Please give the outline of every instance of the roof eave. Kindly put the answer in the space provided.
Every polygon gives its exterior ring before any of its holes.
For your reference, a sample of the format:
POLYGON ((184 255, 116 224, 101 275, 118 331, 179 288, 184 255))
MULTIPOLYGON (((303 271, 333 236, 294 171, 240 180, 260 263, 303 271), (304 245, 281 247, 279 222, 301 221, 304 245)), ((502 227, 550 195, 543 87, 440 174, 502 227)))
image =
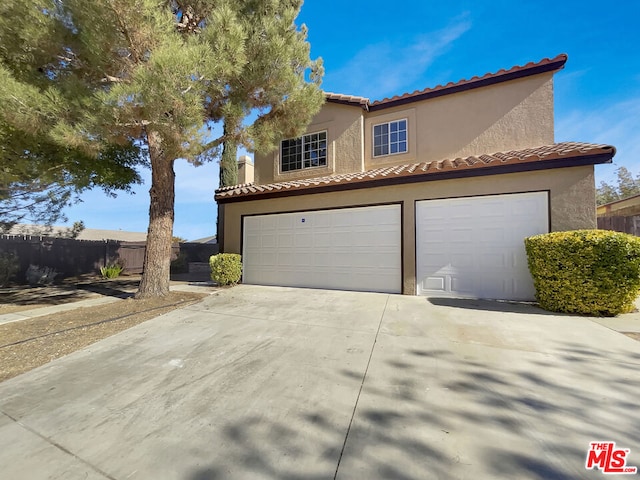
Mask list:
POLYGON ((363 110, 368 111, 370 106, 366 103, 338 99, 332 98, 326 98, 326 102, 328 103, 332 103, 349 106, 362 108, 363 110))
POLYGON ((488 76, 449 86, 424 92, 419 94, 383 101, 379 103, 374 103, 369 106, 369 111, 373 111, 385 109, 408 104, 429 99, 461 92, 527 77, 544 73, 553 72, 563 68, 567 60, 567 55, 560 55, 551 61, 513 71, 509 71, 488 76))
POLYGON ((579 156, 561 157, 548 160, 510 163, 503 165, 475 168, 463 168, 438 172, 427 172, 420 174, 402 175, 356 181, 309 186, 304 188, 289 189, 285 188, 263 192, 258 192, 240 195, 214 197, 219 204, 267 199, 279 197, 294 196, 377 187, 402 184, 418 183, 423 182, 464 178, 552 169, 611 163, 615 152, 615 148, 609 152, 579 156))

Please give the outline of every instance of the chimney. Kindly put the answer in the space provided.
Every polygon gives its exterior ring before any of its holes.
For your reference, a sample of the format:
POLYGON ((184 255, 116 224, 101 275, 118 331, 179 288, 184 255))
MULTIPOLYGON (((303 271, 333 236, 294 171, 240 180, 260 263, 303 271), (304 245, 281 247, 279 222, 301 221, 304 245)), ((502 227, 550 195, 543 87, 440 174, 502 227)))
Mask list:
POLYGON ((241 155, 238 160, 238 183, 243 184, 254 183, 254 166, 253 161, 250 157, 246 155, 241 155))

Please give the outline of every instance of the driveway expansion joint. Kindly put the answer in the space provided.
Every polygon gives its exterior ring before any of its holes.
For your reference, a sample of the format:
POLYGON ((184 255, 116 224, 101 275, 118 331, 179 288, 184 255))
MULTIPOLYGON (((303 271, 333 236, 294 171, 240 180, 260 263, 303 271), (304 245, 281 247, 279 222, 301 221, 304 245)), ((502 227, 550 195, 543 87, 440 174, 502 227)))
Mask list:
POLYGON ((333 479, 336 480, 339 470, 341 461, 345 450, 349 435, 357 409, 359 400, 363 389, 366 378, 380 331, 389 300, 389 296, 387 296, 383 310, 379 322, 373 342, 367 363, 356 399, 343 444, 341 449, 333 479))
POLYGON ((25 430, 38 437, 50 445, 75 459, 88 467, 95 472, 109 480, 118 480, 115 478, 108 474, 89 462, 85 460, 63 446, 59 444, 50 438, 40 433, 4 411, 0 409, 0 413, 25 430))

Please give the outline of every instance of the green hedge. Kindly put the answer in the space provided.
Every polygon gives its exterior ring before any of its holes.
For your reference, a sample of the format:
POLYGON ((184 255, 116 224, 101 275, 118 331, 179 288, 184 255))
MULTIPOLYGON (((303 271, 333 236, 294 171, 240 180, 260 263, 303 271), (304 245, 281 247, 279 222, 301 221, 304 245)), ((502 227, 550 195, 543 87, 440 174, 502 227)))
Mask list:
POLYGON ((223 253, 221 254, 210 256, 211 279, 219 285, 235 285, 240 281, 242 273, 241 255, 237 254, 229 254, 223 253))
POLYGON ((529 268, 534 280, 537 300, 542 308, 550 311, 605 316, 614 316, 620 313, 632 311, 640 289, 640 238, 619 232, 599 230, 578 230, 565 232, 556 232, 525 238, 525 246, 528 257, 529 268))

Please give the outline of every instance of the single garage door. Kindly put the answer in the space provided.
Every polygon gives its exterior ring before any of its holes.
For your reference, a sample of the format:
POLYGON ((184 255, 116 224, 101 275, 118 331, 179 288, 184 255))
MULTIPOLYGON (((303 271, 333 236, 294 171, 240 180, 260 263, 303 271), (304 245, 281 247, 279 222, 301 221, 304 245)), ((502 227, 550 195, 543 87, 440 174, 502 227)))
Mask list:
POLYGON ((264 215, 245 217, 243 225, 243 283, 254 284, 397 293, 401 292, 401 205, 378 206, 264 215))
POLYGON ((416 203, 416 260, 418 295, 515 300, 533 300, 535 291, 529 271, 523 242, 525 237, 548 232, 548 192, 529 193, 421 201, 416 203))

